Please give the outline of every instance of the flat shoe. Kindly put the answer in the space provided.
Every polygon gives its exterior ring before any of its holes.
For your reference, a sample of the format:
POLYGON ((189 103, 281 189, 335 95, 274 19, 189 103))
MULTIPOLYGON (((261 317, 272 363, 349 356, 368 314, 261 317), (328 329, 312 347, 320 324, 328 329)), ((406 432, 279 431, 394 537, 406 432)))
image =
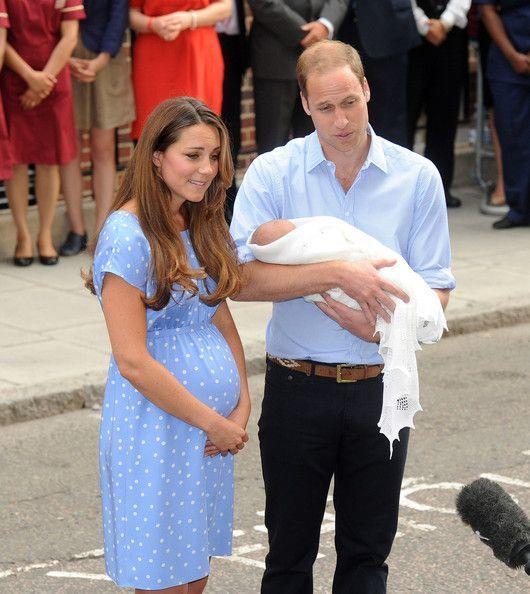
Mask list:
POLYGON ((27 257, 20 257, 14 256, 13 259, 13 264, 16 266, 21 267, 25 267, 29 266, 33 263, 34 259, 33 256, 27 257))
POLYGON ((518 227, 528 226, 528 223, 520 222, 515 222, 506 216, 501 219, 493 223, 492 226, 493 228, 498 230, 507 229, 518 227))
POLYGON ((68 234, 66 239, 60 248, 60 256, 73 256, 78 254, 86 249, 87 245, 88 238, 86 233, 80 234, 70 231, 68 234))

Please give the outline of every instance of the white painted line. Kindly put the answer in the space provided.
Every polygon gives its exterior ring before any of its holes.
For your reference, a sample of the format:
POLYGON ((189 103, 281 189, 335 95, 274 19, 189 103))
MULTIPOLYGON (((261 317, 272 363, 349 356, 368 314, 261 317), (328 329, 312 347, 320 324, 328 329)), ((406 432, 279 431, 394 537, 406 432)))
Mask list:
POLYGON ((261 569, 265 569, 265 563, 261 561, 256 560, 244 557, 240 557, 236 555, 233 555, 229 557, 221 557, 218 559, 223 559, 244 564, 245 565, 256 567, 261 569))
POLYGON ((530 483, 521 480, 494 474, 484 473, 480 475, 482 478, 486 478, 493 481, 510 485, 523 487, 530 488, 530 483))
POLYGON ((400 538, 404 536, 404 533, 397 531, 395 537, 395 539, 400 538))
POLYGON ((527 451, 523 451, 522 454, 528 456, 530 456, 530 450, 525 450, 527 451))
POLYGON ((265 515, 265 511, 263 510, 259 511, 256 511, 256 515, 260 517, 264 517, 265 515))
POLYGON ((76 572, 56 571, 51 571, 46 574, 48 577, 65 578, 82 579, 102 581, 113 581, 107 575, 103 574, 96 574, 76 572))
POLYGON ((254 544, 241 546, 233 549, 233 554, 238 555, 243 555, 248 553, 257 551, 262 550, 265 548, 262 544, 258 543, 254 544))
POLYGON ((334 532, 335 528, 335 524, 334 522, 332 523, 323 523, 321 526, 320 534, 326 534, 332 532, 334 532))
POLYGON ((419 511, 435 511, 446 514, 456 514, 456 510, 452 508, 435 507, 425 504, 419 503, 409 498, 411 494, 419 491, 436 489, 445 490, 458 490, 463 487, 463 484, 454 482, 439 482, 441 483, 429 484, 417 484, 401 490, 400 505, 419 511))
POLYGON ((268 532, 266 527, 264 526, 266 525, 257 525, 253 527, 254 530, 262 533, 266 533, 268 532))
POLYGON ((421 531, 428 532, 436 530, 436 526, 428 524, 417 523, 416 521, 400 517, 398 521, 402 525, 421 531))
POLYGON ((333 521, 334 523, 335 519, 335 514, 326 512, 323 517, 324 520, 333 521))
POLYGON ((0 573, 0 579, 3 578, 20 573, 24 573, 36 569, 41 569, 55 566, 60 562, 57 560, 53 560, 43 563, 35 563, 24 566, 21 566, 1 572, 0 573))
POLYGON ((100 558, 104 556, 104 549, 95 549, 93 550, 92 550, 77 554, 73 556, 73 559, 91 559, 100 558))
POLYGON ((245 534, 245 531, 236 529, 237 530, 233 530, 233 537, 237 537, 241 536, 245 534))

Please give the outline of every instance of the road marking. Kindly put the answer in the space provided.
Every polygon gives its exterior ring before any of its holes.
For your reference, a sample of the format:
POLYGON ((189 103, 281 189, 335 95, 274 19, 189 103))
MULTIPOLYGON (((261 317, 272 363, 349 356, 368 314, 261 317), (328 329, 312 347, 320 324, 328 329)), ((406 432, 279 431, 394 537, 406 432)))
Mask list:
POLYGON ((242 536, 245 534, 245 531, 235 529, 237 530, 233 530, 233 537, 237 537, 242 536))
POLYGON ((490 480, 514 486, 518 486, 523 487, 530 488, 530 483, 521 480, 494 474, 484 473, 480 475, 482 478, 486 478, 490 480))
POLYGON ((414 520, 398 517, 398 522, 403 525, 417 530, 425 532, 429 532, 433 531, 437 529, 437 527, 429 524, 418 523, 414 520))
POLYGON ((447 490, 460 490, 464 485, 460 483, 452 482, 439 482, 441 483, 428 484, 424 483, 416 484, 401 490, 400 505, 419 511, 435 511, 446 514, 456 514, 456 510, 452 508, 437 507, 419 503, 409 498, 409 495, 419 491, 436 489, 447 490))
POLYGON ((60 562, 57 560, 53 560, 43 563, 36 563, 18 567, 4 571, 0 572, 0 578, 4 578, 13 575, 30 571, 36 569, 41 569, 51 567, 56 565, 60 562))
POLYGON ((64 578, 85 579, 89 580, 108 581, 113 581, 107 575, 103 574, 98 574, 77 572, 57 571, 50 571, 45 575, 49 577, 64 578))
POLYGON ((73 559, 93 559, 100 558, 104 556, 104 549, 92 549, 94 550, 87 551, 73 556, 73 559))
POLYGON ((527 451, 523 451, 522 454, 528 456, 530 456, 530 450, 525 450, 527 451))

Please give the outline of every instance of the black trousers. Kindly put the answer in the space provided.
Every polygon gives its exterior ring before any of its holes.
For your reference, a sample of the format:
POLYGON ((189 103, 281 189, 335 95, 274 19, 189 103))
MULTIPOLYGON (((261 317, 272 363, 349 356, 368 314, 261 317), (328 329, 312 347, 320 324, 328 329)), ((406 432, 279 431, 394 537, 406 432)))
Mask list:
POLYGON ((337 553, 337 562, 333 584, 333 594, 381 594, 385 592, 388 569, 385 561, 390 551, 397 527, 400 489, 404 470, 408 440, 408 429, 402 430, 390 461, 388 439, 380 434, 377 425, 381 412, 383 387, 381 376, 359 382, 339 384, 332 380, 303 374, 268 361, 265 382, 265 392, 259 426, 259 437, 266 496, 265 524, 268 530, 269 548, 261 590, 262 594, 311 594, 313 590, 312 567, 318 551, 320 531, 330 482, 334 476, 334 502, 336 518, 335 544, 337 553))
POLYGON ((454 27, 449 33, 444 43, 439 48, 425 41, 420 46, 409 51, 408 90, 408 148, 413 148, 417 123, 422 111, 425 111, 427 120, 426 133, 425 156, 434 162, 440 173, 447 194, 453 180, 454 168, 454 144, 457 128, 461 98, 467 74, 467 31, 454 27))
POLYGON ((407 70, 408 56, 406 52, 382 58, 373 58, 368 56, 361 43, 357 28, 357 25, 350 8, 337 34, 338 39, 353 46, 360 54, 371 93, 370 100, 368 104, 369 120, 376 133, 386 139, 402 146, 406 146, 407 140, 407 101, 406 97, 407 85, 407 70))
POLYGON ((260 154, 270 151, 279 146, 283 145, 288 141, 291 131, 293 137, 303 137, 315 130, 311 119, 303 110, 296 80, 277 80, 258 78, 254 78, 253 84, 255 104, 255 119, 257 147, 260 154))
MULTIPOLYGON (((241 145, 241 89, 243 76, 247 67, 246 41, 244 35, 233 35, 219 34, 219 39, 222 51, 224 63, 223 98, 221 115, 228 129, 230 135, 232 156, 235 168, 241 145)), ((226 208, 226 216, 229 223, 230 221, 237 190, 235 176, 233 182, 227 191, 226 208)))

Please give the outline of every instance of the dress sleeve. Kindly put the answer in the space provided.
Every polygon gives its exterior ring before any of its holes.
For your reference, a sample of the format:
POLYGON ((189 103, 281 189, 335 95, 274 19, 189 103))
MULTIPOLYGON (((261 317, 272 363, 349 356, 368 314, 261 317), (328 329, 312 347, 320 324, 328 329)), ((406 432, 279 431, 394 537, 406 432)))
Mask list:
POLYGON ((126 219, 110 218, 103 227, 100 234, 94 257, 93 276, 97 295, 100 299, 105 275, 108 271, 120 277, 129 284, 137 288, 144 293, 147 293, 147 285, 149 272, 150 254, 150 249, 148 241, 137 224, 130 222, 126 219))
POLYGON ((83 0, 66 0, 64 6, 61 10, 61 20, 83 20, 86 16, 83 4, 83 0))
POLYGON ((143 13, 143 8, 144 6, 145 0, 129 0, 129 7, 131 8, 135 8, 141 10, 143 13))
POLYGON ((5 4, 5 0, 0 0, 0 28, 4 28, 6 29, 10 27, 9 19, 6 6, 5 4))

